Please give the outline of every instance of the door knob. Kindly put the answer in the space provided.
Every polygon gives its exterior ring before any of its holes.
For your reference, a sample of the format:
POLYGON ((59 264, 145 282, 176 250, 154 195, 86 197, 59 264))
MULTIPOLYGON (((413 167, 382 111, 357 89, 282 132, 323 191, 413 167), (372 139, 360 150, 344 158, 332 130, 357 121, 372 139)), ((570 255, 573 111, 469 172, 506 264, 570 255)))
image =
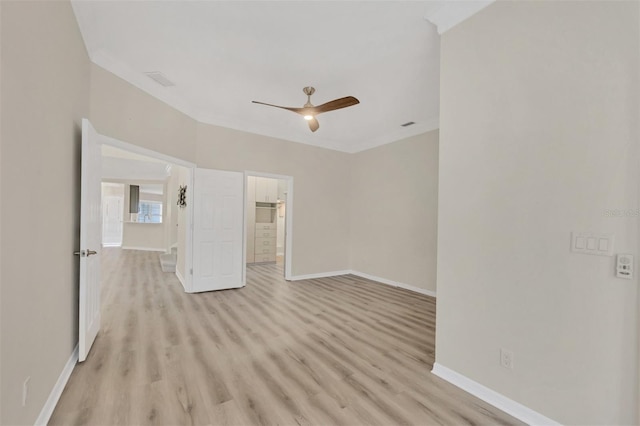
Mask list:
POLYGON ((91 250, 81 250, 73 253, 74 255, 78 255, 81 257, 86 257, 97 254, 97 251, 91 250))

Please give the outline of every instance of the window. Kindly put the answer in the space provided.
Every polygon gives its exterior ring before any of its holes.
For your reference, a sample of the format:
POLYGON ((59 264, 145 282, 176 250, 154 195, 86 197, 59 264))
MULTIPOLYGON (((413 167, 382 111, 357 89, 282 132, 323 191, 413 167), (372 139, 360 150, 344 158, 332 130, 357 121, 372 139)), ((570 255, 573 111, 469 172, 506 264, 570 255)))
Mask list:
POLYGON ((141 200, 139 203, 139 209, 137 217, 137 221, 140 223, 162 223, 162 202, 141 200))

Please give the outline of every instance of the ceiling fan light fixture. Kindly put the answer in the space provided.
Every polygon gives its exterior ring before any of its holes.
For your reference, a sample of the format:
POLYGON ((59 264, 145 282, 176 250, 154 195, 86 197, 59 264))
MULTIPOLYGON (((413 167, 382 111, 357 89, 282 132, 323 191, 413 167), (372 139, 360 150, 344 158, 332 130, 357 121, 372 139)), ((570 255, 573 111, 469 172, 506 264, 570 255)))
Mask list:
POLYGON ((303 91, 307 96, 307 103, 301 108, 281 106, 257 101, 251 101, 254 103, 283 109, 302 115, 307 122, 311 131, 314 132, 319 129, 319 124, 316 116, 320 114, 352 106, 358 104, 359 100, 352 96, 348 96, 330 101, 318 106, 314 106, 310 101, 310 97, 315 91, 314 87, 308 86, 303 89, 303 91))

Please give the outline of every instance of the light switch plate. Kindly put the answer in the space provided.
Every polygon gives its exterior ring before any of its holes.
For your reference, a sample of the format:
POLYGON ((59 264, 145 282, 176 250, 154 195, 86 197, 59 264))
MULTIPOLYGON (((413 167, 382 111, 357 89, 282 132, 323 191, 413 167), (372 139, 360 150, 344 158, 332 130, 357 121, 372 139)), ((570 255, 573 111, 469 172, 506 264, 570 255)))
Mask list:
POLYGON ((633 255, 629 254, 617 254, 616 271, 616 277, 626 279, 633 279, 634 263, 634 259, 633 255))
POLYGON ((614 240, 614 234, 602 234, 583 232, 571 232, 571 252, 585 254, 604 256, 613 256, 614 240))

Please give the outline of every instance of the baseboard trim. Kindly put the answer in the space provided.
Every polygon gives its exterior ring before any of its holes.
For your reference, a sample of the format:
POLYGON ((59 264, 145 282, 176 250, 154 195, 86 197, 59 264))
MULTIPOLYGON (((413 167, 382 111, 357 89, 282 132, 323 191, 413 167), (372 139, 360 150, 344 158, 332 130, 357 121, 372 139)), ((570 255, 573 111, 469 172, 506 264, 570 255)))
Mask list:
POLYGON ((320 273, 301 275, 292 276, 290 281, 295 281, 311 279, 324 278, 337 276, 350 274, 352 272, 349 270, 343 270, 341 271, 336 271, 320 273))
POLYGON ((59 377, 41 411, 35 423, 36 426, 46 426, 68 381, 75 366, 78 361, 78 344, 76 346, 64 367, 59 377))
POLYGON ((121 247, 122 244, 120 243, 104 243, 103 242, 102 247, 121 247))
POLYGON ((184 277, 181 275, 177 268, 176 267, 175 274, 176 276, 183 287, 184 291, 188 293, 186 286, 184 277))
POLYGON ((124 250, 134 250, 147 251, 162 252, 166 252, 166 249, 162 248, 139 247, 126 246, 124 246, 120 247, 124 250))
POLYGON ((387 285, 400 288, 414 292, 429 296, 436 298, 436 292, 430 290, 417 287, 406 284, 383 278, 375 276, 361 272, 352 270, 348 272, 351 274, 387 285))
POLYGON ((302 280, 324 278, 345 275, 351 274, 383 284, 408 290, 414 292, 433 297, 436 298, 436 292, 429 290, 394 281, 353 270, 342 270, 340 271, 335 271, 311 274, 291 276, 291 281, 297 281, 302 280))
POLYGON ((508 398, 503 395, 488 388, 436 362, 433 367, 432 373, 441 378, 467 392, 512 416, 530 425, 559 425, 561 424, 517 402, 508 398))

